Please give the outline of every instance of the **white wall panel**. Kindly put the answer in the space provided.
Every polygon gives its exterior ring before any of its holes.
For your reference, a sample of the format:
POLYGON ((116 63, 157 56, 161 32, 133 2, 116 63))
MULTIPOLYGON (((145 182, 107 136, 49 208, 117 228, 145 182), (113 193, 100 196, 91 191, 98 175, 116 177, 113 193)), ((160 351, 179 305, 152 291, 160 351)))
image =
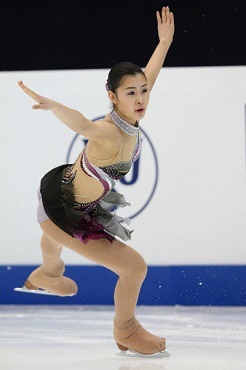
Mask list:
MULTIPOLYGON (((143 254, 149 264, 246 264, 245 246, 246 239, 245 128, 245 89, 246 67, 211 68, 164 68, 152 93, 148 111, 141 125, 143 129, 143 147, 137 181, 132 185, 118 184, 117 188, 132 204, 132 209, 117 213, 130 217, 142 209, 154 188, 157 174, 155 155, 157 156, 159 172, 157 187, 150 202, 132 221, 134 231, 131 244, 143 254)), ((0 77, 1 88, 0 125, 1 190, 0 195, 1 207, 0 264, 34 264, 40 262, 39 240, 41 233, 36 220, 36 193, 40 179, 49 169, 65 162, 68 151, 75 134, 62 124, 49 112, 31 110, 32 102, 17 86, 17 81, 21 79, 34 90, 79 110, 90 119, 105 115, 110 108, 104 88, 108 70, 16 72, 1 72, 0 77)), ((67 263, 88 263, 80 257, 66 250, 64 257, 67 263)), ((71 152, 70 160, 74 160, 82 146, 82 141, 78 138, 71 152)))

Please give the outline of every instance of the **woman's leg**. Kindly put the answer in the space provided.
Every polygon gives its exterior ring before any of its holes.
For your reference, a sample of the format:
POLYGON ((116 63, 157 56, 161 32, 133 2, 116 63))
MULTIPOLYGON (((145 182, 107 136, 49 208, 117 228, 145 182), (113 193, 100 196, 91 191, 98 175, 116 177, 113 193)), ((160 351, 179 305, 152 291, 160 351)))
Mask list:
POLYGON ((78 289, 76 283, 72 280, 64 276, 65 268, 64 263, 60 257, 62 250, 62 245, 51 239, 44 233, 41 239, 41 245, 42 257, 43 261, 42 265, 33 271, 30 275, 24 285, 29 289, 34 289, 41 288, 61 296, 68 296, 75 295, 78 289))
POLYGON ((59 276, 62 269, 63 271, 64 269, 64 264, 60 257, 61 257, 62 250, 63 246, 55 241, 51 239, 45 234, 43 234, 41 238, 41 247, 43 262, 43 267, 46 272, 55 277, 59 276))
POLYGON ((40 225, 44 233, 41 244, 42 248, 43 262, 42 266, 46 273, 53 274, 57 272, 60 265, 61 246, 63 245, 86 258, 109 269, 114 272, 120 277, 115 290, 116 314, 116 320, 118 316, 122 319, 126 321, 133 317, 141 285, 146 275, 147 269, 145 261, 140 254, 130 247, 119 241, 115 240, 111 243, 107 239, 91 240, 86 244, 84 244, 69 235, 56 226, 52 221, 48 220, 41 223, 40 225), (118 305, 119 295, 122 300, 118 305))
MULTIPOLYGON (((43 268, 46 273, 54 274, 54 267, 59 265, 61 249, 61 244, 86 258, 109 269, 117 274, 119 277, 115 290, 115 328, 114 333, 116 341, 121 349, 130 348, 142 353, 155 353, 165 349, 165 340, 149 333, 142 328, 135 318, 135 310, 141 285, 146 275, 147 269, 145 261, 139 253, 130 247, 119 241, 115 240, 111 243, 107 239, 91 240, 87 244, 83 244, 60 229, 50 220, 46 220, 40 224, 46 238, 52 242, 52 249, 49 253, 49 244, 45 243, 42 247, 44 257, 43 268)), ((31 274, 29 279, 32 280, 31 274)))

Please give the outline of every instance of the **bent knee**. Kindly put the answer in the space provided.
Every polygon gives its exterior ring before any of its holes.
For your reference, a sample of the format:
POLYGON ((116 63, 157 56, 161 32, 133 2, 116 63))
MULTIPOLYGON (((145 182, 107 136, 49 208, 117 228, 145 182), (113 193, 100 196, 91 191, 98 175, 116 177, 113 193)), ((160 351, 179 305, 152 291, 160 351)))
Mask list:
POLYGON ((142 280, 142 282, 145 278, 147 273, 147 265, 144 259, 141 255, 136 252, 136 255, 129 262, 127 266, 126 270, 123 275, 126 277, 137 280, 142 280))

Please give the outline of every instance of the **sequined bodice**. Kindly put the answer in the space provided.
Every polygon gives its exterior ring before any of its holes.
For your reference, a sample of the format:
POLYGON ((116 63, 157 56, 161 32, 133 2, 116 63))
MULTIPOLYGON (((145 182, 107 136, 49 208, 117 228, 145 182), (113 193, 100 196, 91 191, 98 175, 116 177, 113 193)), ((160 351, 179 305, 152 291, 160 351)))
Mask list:
POLYGON ((138 158, 140 150, 140 134, 139 129, 138 122, 136 122, 136 126, 132 126, 126 121, 119 117, 113 109, 110 114, 110 117, 117 127, 121 130, 128 136, 137 136, 136 141, 135 147, 132 154, 132 158, 128 161, 122 161, 122 160, 116 163, 105 166, 99 168, 103 170, 104 174, 105 173, 110 177, 116 180, 118 180, 125 176, 130 170, 133 162, 138 158))
MULTIPOLYGON (((103 186, 104 190, 102 196, 105 196, 110 189, 116 185, 114 180, 118 180, 125 176, 129 172, 134 161, 136 161, 139 155, 140 151, 140 133, 139 128, 137 122, 137 126, 133 126, 119 117, 116 112, 112 110, 110 117, 118 128, 123 131, 123 135, 128 136, 136 136, 136 140, 132 155, 130 160, 126 161, 120 160, 116 163, 100 167, 96 166, 89 161, 86 153, 86 148, 84 149, 80 158, 80 166, 83 171, 89 176, 94 178, 100 181, 103 186)), ((77 170, 74 171, 74 165, 69 167, 64 175, 62 180, 63 184, 69 184, 76 178, 77 170)))

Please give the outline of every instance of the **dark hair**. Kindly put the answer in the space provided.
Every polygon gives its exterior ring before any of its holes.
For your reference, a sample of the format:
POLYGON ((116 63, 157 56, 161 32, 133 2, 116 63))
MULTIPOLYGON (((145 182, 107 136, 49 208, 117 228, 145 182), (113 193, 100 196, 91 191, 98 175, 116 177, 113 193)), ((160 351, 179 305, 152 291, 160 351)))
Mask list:
POLYGON ((144 72, 142 70, 139 66, 127 61, 125 62, 121 62, 114 65, 111 69, 108 75, 108 77, 106 85, 106 89, 111 91, 115 94, 116 90, 120 85, 122 78, 129 75, 143 74, 145 76, 144 72))

